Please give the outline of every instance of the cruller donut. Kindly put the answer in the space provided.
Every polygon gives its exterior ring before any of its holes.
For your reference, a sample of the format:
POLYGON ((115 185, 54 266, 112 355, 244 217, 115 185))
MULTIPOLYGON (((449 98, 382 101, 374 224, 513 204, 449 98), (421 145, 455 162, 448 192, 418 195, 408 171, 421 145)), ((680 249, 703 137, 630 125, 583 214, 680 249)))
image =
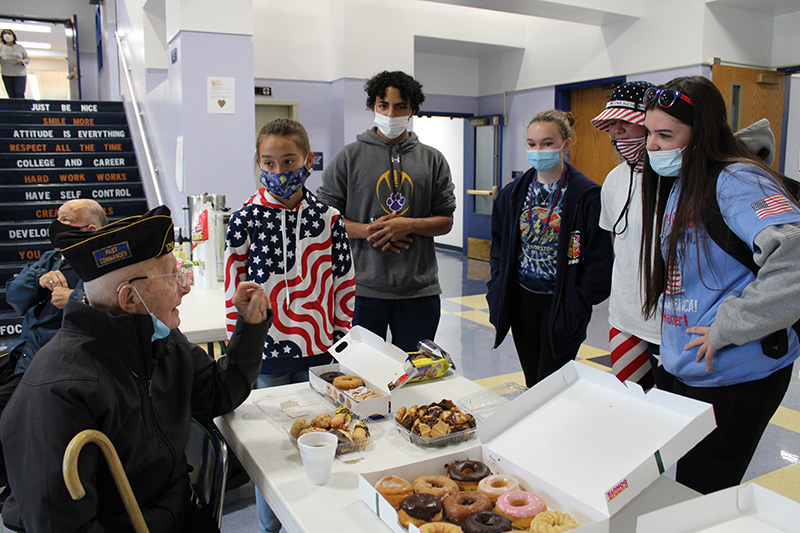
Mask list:
POLYGON ((454 524, 449 524, 441 522, 432 522, 430 523, 426 523, 419 527, 420 533, 462 533, 462 529, 454 524))
POLYGON ((531 523, 529 531, 536 533, 562 533, 579 527, 579 524, 569 514, 556 511, 549 510, 536 515, 531 523))

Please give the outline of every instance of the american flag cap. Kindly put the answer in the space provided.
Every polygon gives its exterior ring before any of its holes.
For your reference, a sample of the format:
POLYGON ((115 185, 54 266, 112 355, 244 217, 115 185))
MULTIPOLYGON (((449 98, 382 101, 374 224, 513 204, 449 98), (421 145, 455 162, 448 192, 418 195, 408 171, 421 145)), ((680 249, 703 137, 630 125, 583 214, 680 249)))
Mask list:
POLYGON ((643 126, 645 115, 645 107, 642 103, 645 91, 655 85, 646 81, 632 81, 620 85, 615 88, 603 112, 591 120, 592 125, 599 130, 608 132, 610 120, 621 120, 643 126))

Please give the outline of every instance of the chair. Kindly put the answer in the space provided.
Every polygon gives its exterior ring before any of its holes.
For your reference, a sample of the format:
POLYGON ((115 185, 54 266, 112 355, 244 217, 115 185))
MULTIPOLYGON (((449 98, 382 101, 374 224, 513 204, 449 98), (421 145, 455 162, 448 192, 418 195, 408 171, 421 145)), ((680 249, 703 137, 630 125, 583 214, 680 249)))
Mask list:
POLYGON ((189 436, 185 452, 188 464, 193 468, 189 475, 193 502, 209 512, 219 528, 221 526, 223 505, 228 465, 228 452, 226 443, 216 427, 211 424, 205 424, 192 417, 189 436))

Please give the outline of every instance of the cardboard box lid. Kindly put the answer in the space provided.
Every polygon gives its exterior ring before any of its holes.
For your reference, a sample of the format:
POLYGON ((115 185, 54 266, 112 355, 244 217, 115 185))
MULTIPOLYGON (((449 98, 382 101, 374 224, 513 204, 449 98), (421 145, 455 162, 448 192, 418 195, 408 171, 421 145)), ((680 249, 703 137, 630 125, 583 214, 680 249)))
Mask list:
POLYGON ((566 494, 582 502, 602 516, 609 517, 632 499, 716 427, 712 405, 654 389, 645 394, 634 382, 621 383, 614 375, 574 362, 570 363, 509 403, 478 425, 478 432, 486 454, 508 473, 530 473, 558 493, 566 494))
POLYGON ((334 344, 329 352, 339 363, 375 385, 380 386, 383 392, 388 395, 388 384, 404 372, 403 364, 407 357, 406 353, 401 349, 389 343, 370 331, 359 326, 354 326, 347 335, 334 344))
POLYGON ((785 497, 753 483, 733 487, 696 498, 642 515, 637 520, 637 532, 660 533, 671 533, 705 531, 735 533, 751 533, 756 530, 760 533, 797 531, 800 524, 800 503, 785 497))

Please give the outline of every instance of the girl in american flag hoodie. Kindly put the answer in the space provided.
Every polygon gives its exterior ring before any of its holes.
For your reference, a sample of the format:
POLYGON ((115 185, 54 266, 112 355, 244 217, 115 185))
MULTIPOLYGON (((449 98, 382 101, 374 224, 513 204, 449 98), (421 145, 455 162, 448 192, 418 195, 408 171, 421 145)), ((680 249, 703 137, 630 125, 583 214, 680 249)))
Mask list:
MULTIPOLYGON (((225 270, 226 326, 229 341, 237 319, 237 312, 232 300, 237 285, 246 279, 261 284, 269 297, 274 316, 263 350, 261 372, 255 387, 260 388, 307 381, 309 367, 332 363, 332 358, 326 351, 350 329, 354 308, 355 286, 350 247, 341 215, 336 209, 322 203, 303 186, 309 176, 313 158, 307 133, 301 123, 288 119, 276 119, 263 126, 256 139, 257 163, 261 170, 259 181, 264 185, 231 216, 226 237, 225 270)), ((259 492, 255 492, 261 532, 278 532, 282 526, 259 492)))
POLYGON ((277 119, 265 125, 259 133, 256 144, 258 164, 261 169, 260 182, 265 186, 245 202, 244 206, 232 214, 226 236, 225 269, 226 324, 228 338, 232 333, 238 316, 231 299, 239 282, 248 280, 260 283, 268 294, 275 317, 265 344, 259 387, 272 386, 307 380, 307 368, 332 362, 326 350, 351 328, 355 292, 354 275, 349 243, 340 213, 319 200, 303 186, 309 175, 313 160, 306 131, 300 123, 289 119, 277 119))

